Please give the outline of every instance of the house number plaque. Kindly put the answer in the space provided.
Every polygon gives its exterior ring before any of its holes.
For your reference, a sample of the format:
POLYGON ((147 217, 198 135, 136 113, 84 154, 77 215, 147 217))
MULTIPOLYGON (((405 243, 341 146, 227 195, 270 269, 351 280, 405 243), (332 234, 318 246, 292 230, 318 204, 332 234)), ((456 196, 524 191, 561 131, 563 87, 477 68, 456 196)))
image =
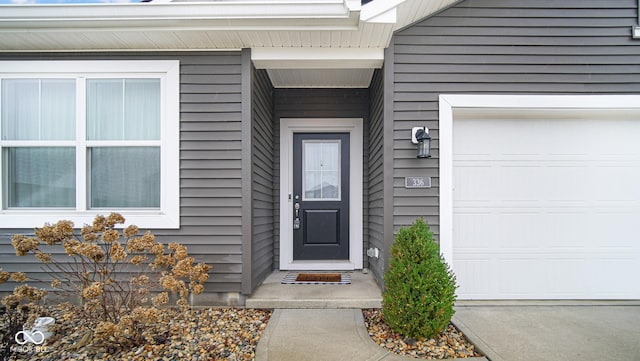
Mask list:
POLYGON ((431 188, 431 177, 405 177, 405 188, 431 188))

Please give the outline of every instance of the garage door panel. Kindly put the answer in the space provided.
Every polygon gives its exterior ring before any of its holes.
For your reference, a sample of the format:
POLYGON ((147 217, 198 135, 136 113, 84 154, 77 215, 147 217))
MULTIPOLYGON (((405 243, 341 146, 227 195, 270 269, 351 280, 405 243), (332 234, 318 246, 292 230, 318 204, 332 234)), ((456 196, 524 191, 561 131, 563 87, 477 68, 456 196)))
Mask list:
POLYGON ((640 130, 640 111, 628 119, 601 117, 602 112, 587 113, 576 109, 575 117, 566 112, 557 118, 554 111, 538 112, 538 119, 524 110, 511 110, 513 116, 496 118, 467 118, 453 119, 453 224, 452 265, 458 277, 460 299, 640 299, 640 287, 635 279, 640 273, 640 234, 637 230, 640 218, 640 141, 636 140, 640 130))
POLYGON ((460 190, 453 195, 458 199, 468 203, 471 202, 485 202, 496 196, 495 194, 491 194, 491 174, 492 170, 489 166, 475 165, 470 165, 467 161, 466 164, 458 164, 455 171, 456 173, 456 179, 459 179, 460 190))
POLYGON ((546 278, 547 276, 546 288, 548 292, 548 298, 556 299, 559 298, 566 299, 581 298, 586 286, 584 276, 589 267, 588 263, 585 259, 577 258, 575 254, 573 257, 549 259, 546 263, 546 278))
POLYGON ((497 225, 494 223, 498 220, 489 213, 465 213, 463 214, 456 214, 453 221, 461 225, 460 229, 460 233, 457 234, 458 240, 457 246, 466 249, 487 249, 492 245, 478 241, 477 235, 489 232, 495 229, 497 225))
POLYGON ((532 258, 528 259, 521 257, 515 257, 513 258, 501 258, 498 262, 498 274, 503 275, 496 280, 499 282, 499 293, 511 298, 524 299, 528 299, 537 298, 537 292, 543 288, 546 280, 544 276, 545 272, 544 261, 532 258))
POLYGON ((601 258, 593 260, 592 267, 589 268, 590 290, 598 296, 598 298, 608 299, 629 298, 640 299, 640 290, 636 278, 639 273, 637 263, 639 258, 623 258, 613 257, 611 258, 601 258))
POLYGON ((489 294, 487 291, 490 287, 492 271, 490 270, 491 262, 486 259, 461 259, 451 266, 457 268, 456 276, 470 281, 460 285, 458 292, 472 295, 476 298, 486 298, 489 294))
POLYGON ((539 248, 543 237, 540 237, 539 230, 540 219, 544 217, 544 214, 536 213, 511 213, 503 211, 494 215, 495 223, 499 224, 499 233, 495 235, 498 237, 497 244, 497 248, 504 250, 523 249, 535 249, 539 248))

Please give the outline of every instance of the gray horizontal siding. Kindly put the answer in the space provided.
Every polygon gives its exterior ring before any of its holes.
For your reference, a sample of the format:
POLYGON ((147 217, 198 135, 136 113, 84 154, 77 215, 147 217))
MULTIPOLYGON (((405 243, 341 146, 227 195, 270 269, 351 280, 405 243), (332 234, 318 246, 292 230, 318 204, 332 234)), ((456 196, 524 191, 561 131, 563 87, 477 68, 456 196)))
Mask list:
POLYGON ((269 275, 273 268, 274 240, 274 191, 273 187, 274 161, 273 143, 274 139, 273 122, 273 88, 265 70, 254 70, 252 97, 252 137, 253 141, 252 148, 252 224, 251 291, 269 275))
MULTIPOLYGON (((364 173, 368 179, 368 199, 364 198, 369 210, 368 219, 368 247, 374 247, 386 252, 388 247, 384 233, 384 218, 385 213, 384 204, 384 139, 383 135, 384 125, 384 89, 383 70, 375 70, 370 87, 370 112, 369 131, 368 174, 364 173)), ((369 259, 369 266, 375 278, 382 284, 384 268, 384 262, 380 259, 369 259)))
MULTIPOLYGON (((368 132, 369 104, 369 89, 274 89, 274 135, 275 139, 274 148, 275 159, 274 166, 274 202, 279 205, 280 189, 280 161, 279 157, 280 151, 280 118, 363 118, 363 126, 364 136, 363 143, 365 148, 363 154, 363 175, 368 174, 368 150, 369 136, 368 132)), ((363 190, 363 226, 364 248, 367 248, 368 230, 368 207, 366 203, 368 196, 368 184, 367 177, 364 177, 363 190)), ((280 210, 275 206, 274 216, 275 238, 274 267, 279 269, 279 234, 280 210)), ((364 257, 366 267, 368 258, 364 257)))
POLYGON ((637 24, 638 4, 636 0, 598 1, 594 0, 466 0, 432 17, 398 32, 394 37, 393 55, 386 62, 393 61, 393 121, 394 176, 393 185, 394 228, 409 224, 417 217, 424 217, 435 233, 439 235, 438 96, 443 93, 552 94, 615 94, 640 92, 640 42, 631 39, 631 27, 637 24), (433 159, 419 160, 415 158, 415 147, 407 140, 413 126, 427 126, 431 129, 433 159), (404 176, 421 175, 433 177, 433 188, 424 190, 404 190, 404 176))
MULTIPOLYGON (((181 225, 179 230, 151 230, 161 243, 180 242, 186 245, 190 253, 199 262, 204 262, 213 266, 209 280, 205 286, 205 292, 240 292, 242 268, 241 175, 241 52, 189 53, 175 53, 35 54, 0 54, 0 60, 151 60, 175 59, 180 61, 180 189, 181 225)), ((38 262, 32 257, 16 257, 9 243, 12 234, 29 232, 33 230, 5 230, 0 230, 0 263, 5 270, 26 272, 36 278, 46 279, 38 262)), ((14 287, 10 281, 0 286, 0 291, 6 291, 14 287)))

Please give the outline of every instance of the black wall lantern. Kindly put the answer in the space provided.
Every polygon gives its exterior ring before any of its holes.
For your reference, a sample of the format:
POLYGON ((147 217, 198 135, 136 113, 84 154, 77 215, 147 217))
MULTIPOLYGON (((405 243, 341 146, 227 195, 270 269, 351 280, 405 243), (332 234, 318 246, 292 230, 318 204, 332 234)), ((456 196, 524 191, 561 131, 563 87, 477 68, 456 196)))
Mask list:
POLYGON ((430 143, 431 137, 429 136, 429 132, 428 128, 424 127, 414 127, 412 130, 412 143, 417 144, 417 158, 431 158, 430 151, 430 143))

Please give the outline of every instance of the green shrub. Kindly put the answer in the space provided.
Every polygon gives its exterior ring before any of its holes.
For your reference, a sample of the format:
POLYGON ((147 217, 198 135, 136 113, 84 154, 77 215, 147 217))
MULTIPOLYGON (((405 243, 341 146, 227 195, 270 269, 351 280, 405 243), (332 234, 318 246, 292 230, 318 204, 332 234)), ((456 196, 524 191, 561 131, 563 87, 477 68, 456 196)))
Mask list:
POLYGON ((411 227, 400 229, 391 248, 389 265, 384 276, 386 289, 383 293, 383 313, 385 321, 394 331, 413 338, 433 338, 447 327, 454 313, 456 281, 455 276, 440 254, 438 245, 434 241, 432 234, 424 220, 418 219, 411 227))

